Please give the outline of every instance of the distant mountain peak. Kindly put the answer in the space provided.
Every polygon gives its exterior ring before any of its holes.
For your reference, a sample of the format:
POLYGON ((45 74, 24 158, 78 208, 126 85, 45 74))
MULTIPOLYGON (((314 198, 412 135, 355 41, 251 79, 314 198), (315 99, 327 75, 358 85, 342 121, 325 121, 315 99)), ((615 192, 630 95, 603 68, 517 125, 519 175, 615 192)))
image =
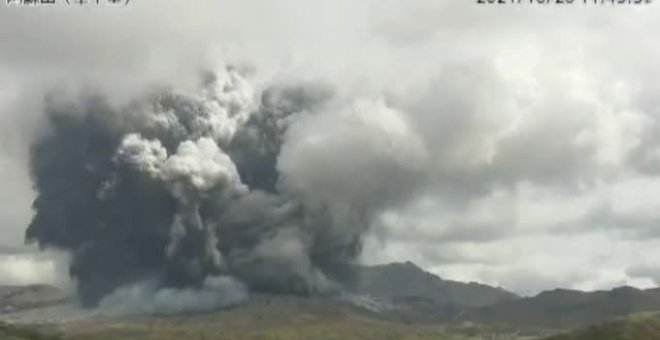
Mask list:
POLYGON ((421 298, 440 305, 460 307, 482 307, 516 299, 518 296, 503 289, 477 283, 467 283, 455 281, 445 280, 434 274, 426 271, 411 261, 407 261, 371 266, 356 266, 354 278, 347 285, 351 292, 378 297, 394 299, 402 299, 421 298))
POLYGON ((609 290, 605 290, 588 292, 559 288, 542 292, 535 296, 507 302, 492 306, 488 306, 475 312, 475 318, 481 321, 515 324, 539 325, 557 327, 569 327, 602 321, 612 318, 625 316, 636 313, 660 311, 660 289, 654 289, 644 290, 626 285, 609 290))

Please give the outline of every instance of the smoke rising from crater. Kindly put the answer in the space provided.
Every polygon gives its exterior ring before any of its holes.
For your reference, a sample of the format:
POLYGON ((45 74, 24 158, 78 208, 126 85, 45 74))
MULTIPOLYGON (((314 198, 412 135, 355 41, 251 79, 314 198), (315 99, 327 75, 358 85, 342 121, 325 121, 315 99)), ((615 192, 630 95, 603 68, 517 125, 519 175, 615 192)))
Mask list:
POLYGON ((402 114, 378 101, 342 102, 334 99, 332 89, 326 85, 310 84, 269 85, 259 95, 237 69, 224 65, 216 71, 202 73, 199 87, 193 94, 160 89, 117 109, 98 95, 86 94, 65 104, 60 100, 46 103, 51 131, 33 145, 31 155, 32 172, 38 196, 34 204, 36 212, 26 237, 44 247, 60 248, 72 252, 71 274, 77 281, 80 296, 84 305, 123 306, 120 301, 141 292, 152 297, 157 310, 160 302, 172 300, 171 311, 188 310, 195 300, 206 296, 218 303, 204 304, 206 309, 243 301, 243 286, 252 290, 300 294, 328 293, 339 288, 336 276, 360 254, 363 235, 377 211, 406 198, 414 187, 426 157, 422 142, 411 133, 402 114))

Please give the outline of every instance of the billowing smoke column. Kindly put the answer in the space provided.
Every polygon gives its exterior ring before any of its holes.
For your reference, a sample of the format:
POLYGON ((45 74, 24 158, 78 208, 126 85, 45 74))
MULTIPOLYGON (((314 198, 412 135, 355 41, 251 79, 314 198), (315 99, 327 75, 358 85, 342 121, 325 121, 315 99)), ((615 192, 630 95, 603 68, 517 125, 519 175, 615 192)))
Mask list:
POLYGON ((204 73, 198 91, 191 95, 163 89, 119 109, 110 106, 99 96, 89 95, 70 104, 49 104, 47 114, 51 128, 49 133, 34 143, 30 159, 37 196, 34 206, 36 213, 25 236, 43 247, 64 249, 72 253, 71 275, 77 280, 81 301, 87 306, 141 306, 143 312, 182 312, 188 310, 206 310, 244 301, 248 290, 304 294, 324 293, 334 291, 346 265, 360 252, 361 238, 375 212, 409 193, 425 159, 423 146, 408 129, 398 112, 375 100, 339 106, 334 103, 331 87, 317 84, 272 85, 257 94, 245 78, 233 67, 222 67, 216 72, 204 73), (177 306, 162 306, 167 300, 177 306))

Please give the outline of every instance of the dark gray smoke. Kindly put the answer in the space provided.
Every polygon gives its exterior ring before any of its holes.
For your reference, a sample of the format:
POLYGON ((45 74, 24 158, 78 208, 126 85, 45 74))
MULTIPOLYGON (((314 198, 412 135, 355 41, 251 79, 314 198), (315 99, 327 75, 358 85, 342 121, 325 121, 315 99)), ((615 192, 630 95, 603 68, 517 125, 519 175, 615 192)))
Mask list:
MULTIPOLYGON (((329 86, 314 84, 272 85, 257 96, 247 81, 232 67, 224 67, 218 72, 204 74, 198 92, 190 94, 161 90, 119 109, 112 107, 101 96, 89 95, 64 105, 61 100, 47 100, 50 133, 34 142, 31 152, 31 170, 38 196, 34 203, 35 215, 26 233, 27 240, 38 243, 41 247, 64 249, 72 254, 70 273, 77 283, 83 305, 127 306, 120 301, 141 301, 135 295, 149 295, 151 303, 136 303, 150 310, 186 311, 191 306, 219 295, 218 306, 242 302, 245 289, 300 294, 313 294, 333 291, 337 286, 333 277, 359 253, 361 235, 367 224, 338 229, 329 209, 323 206, 307 207, 303 198, 283 186, 278 170, 278 159, 288 126, 295 117, 312 114, 334 96, 329 86), (158 304, 171 299, 177 306, 166 308, 158 304)), ((206 302, 202 307, 206 310, 217 306, 206 302)))

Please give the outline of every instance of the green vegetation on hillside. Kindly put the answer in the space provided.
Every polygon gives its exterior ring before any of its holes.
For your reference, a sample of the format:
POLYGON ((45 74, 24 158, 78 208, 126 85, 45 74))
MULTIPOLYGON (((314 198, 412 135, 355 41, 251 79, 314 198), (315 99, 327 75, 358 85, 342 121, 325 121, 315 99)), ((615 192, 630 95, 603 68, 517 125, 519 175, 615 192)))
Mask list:
POLYGON ((532 338, 519 336, 512 332, 500 331, 477 327, 469 327, 461 329, 450 329, 419 325, 407 325, 391 323, 384 323, 362 320, 334 320, 306 322, 297 324, 285 324, 262 327, 255 325, 254 329, 244 328, 221 324, 197 324, 181 323, 176 321, 166 322, 162 320, 157 323, 118 323, 102 325, 71 332, 66 340, 111 340, 120 339, 143 340, 177 340, 181 339, 194 340, 349 340, 490 340, 495 339, 520 340, 532 338))
POLYGON ((491 326, 486 327, 467 323, 459 325, 447 326, 437 324, 427 324, 392 322, 366 316, 343 307, 309 299, 284 298, 272 297, 233 309, 210 314, 169 317, 139 317, 128 319, 113 319, 73 322, 64 325, 62 330, 68 340, 181 340, 363 340, 485 340, 498 339, 515 340, 524 338, 517 335, 515 330, 491 326))

